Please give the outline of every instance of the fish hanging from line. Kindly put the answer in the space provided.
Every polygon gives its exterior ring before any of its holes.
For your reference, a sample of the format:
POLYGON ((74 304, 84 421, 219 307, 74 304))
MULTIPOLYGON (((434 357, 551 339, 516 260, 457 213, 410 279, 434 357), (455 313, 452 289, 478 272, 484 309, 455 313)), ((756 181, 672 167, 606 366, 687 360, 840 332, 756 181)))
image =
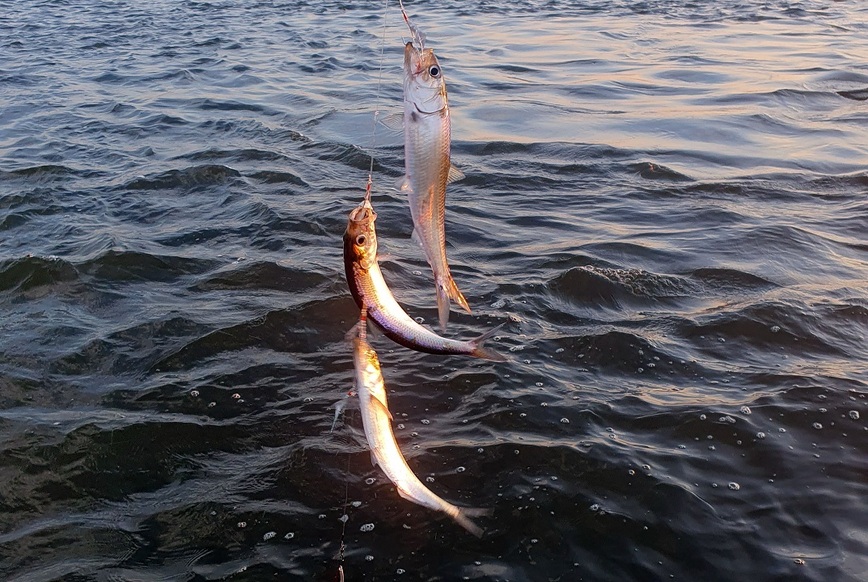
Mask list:
POLYGON ((469 304, 453 279, 446 256, 445 209, 447 184, 463 178, 464 174, 451 165, 451 125, 446 87, 442 69, 433 50, 424 47, 425 37, 409 19, 401 3, 402 13, 414 40, 405 44, 403 85, 404 95, 403 125, 405 158, 405 175, 399 184, 400 190, 407 193, 414 226, 413 236, 422 247, 434 276, 440 327, 445 330, 449 317, 450 301, 454 301, 471 314, 469 304))
POLYGON ((399 495, 405 499, 428 508, 446 513, 469 532, 479 538, 484 531, 469 518, 488 514, 491 510, 459 507, 444 500, 428 489, 416 476, 407 463, 397 443, 392 427, 392 416, 387 406, 386 391, 379 360, 375 351, 366 341, 366 317, 363 309, 361 320, 349 334, 352 338, 355 375, 355 389, 358 393, 364 430, 374 464, 378 465, 395 486, 399 495))
POLYGON ((356 304, 367 311, 367 317, 375 322, 385 335, 400 345, 418 351, 435 354, 467 355, 497 361, 505 361, 505 357, 481 344, 500 330, 503 324, 472 340, 456 340, 442 337, 411 318, 396 301, 384 279, 378 263, 378 245, 375 224, 377 216, 367 195, 362 203, 351 211, 344 237, 344 259, 346 278, 356 304))

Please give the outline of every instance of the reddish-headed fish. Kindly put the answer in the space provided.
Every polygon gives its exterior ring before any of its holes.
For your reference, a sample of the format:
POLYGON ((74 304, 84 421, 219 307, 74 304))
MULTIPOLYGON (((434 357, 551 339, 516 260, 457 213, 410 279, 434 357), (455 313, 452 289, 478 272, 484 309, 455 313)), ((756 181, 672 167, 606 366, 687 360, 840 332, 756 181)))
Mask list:
POLYGON ((476 536, 481 536, 483 530, 472 521, 469 517, 488 514, 488 510, 458 507, 442 499, 427 488, 415 475, 407 463, 397 443, 392 427, 392 417, 388 409, 384 382, 377 354, 364 338, 364 321, 357 326, 357 331, 353 341, 356 390, 359 396, 362 420, 367 441, 370 448, 373 462, 379 466, 396 488, 400 496, 408 500, 431 509, 444 512, 453 518, 457 523, 476 536))
POLYGON ((472 340, 457 340, 445 338, 418 323, 405 312, 397 302, 386 283, 378 264, 377 253, 378 246, 375 225, 376 215, 369 200, 365 200, 350 213, 344 237, 344 260, 347 283, 359 308, 366 310, 367 317, 375 322, 385 335, 397 343, 414 350, 434 354, 445 354, 468 355, 496 361, 505 361, 504 357, 481 344, 492 336, 500 326, 472 340))
MULTIPOLYGON (((401 184, 401 190, 407 192, 414 226, 414 236, 421 245, 434 274, 440 326, 445 329, 449 317, 450 299, 470 313, 470 307, 452 277, 446 256, 445 243, 445 215, 446 187, 449 182, 463 178, 463 174, 452 166, 450 160, 451 127, 445 82, 439 62, 431 49, 417 48, 409 41, 405 46, 404 71, 404 108, 403 123, 405 142, 405 176, 401 184)), ((411 30, 420 43, 421 33, 411 25, 411 30)))

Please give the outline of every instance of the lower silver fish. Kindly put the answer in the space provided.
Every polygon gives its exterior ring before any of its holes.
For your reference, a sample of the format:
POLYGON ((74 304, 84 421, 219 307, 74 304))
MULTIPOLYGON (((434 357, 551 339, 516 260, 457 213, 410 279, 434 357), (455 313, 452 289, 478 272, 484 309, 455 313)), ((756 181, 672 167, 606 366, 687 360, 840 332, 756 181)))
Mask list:
POLYGON ((365 200, 351 212, 344 238, 344 258, 346 277, 352 294, 359 308, 366 309, 368 318, 374 321, 387 337, 408 348, 426 353, 468 355, 495 361, 505 361, 505 357, 481 344, 500 330, 499 326, 472 340, 457 340, 445 338, 418 323, 406 313, 396 301, 384 279, 377 260, 377 238, 375 226, 376 215, 369 200, 365 200))
POLYGON ((359 397, 363 426, 374 464, 378 465, 395 486, 400 496, 408 500, 428 508, 446 513, 469 532, 478 537, 482 535, 483 530, 469 518, 475 516, 486 515, 490 513, 488 509, 462 508, 454 505, 442 499, 427 488, 411 470, 399 448, 392 427, 392 417, 387 405, 385 386, 378 357, 375 351, 367 342, 364 336, 364 319, 357 327, 353 337, 355 377, 355 386, 359 397))

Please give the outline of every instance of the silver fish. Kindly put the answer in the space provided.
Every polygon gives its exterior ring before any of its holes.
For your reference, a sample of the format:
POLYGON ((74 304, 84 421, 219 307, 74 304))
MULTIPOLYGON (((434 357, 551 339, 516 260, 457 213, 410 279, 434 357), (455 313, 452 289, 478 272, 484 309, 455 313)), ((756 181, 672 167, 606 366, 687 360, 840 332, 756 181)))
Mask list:
POLYGON ((366 309, 368 318, 374 321, 387 337, 399 344, 414 350, 426 353, 468 355, 495 361, 505 361, 504 357, 481 344, 500 330, 499 326, 472 340, 457 340, 445 338, 418 323, 405 312, 395 299, 384 279, 377 260, 377 238, 375 226, 376 215, 369 200, 365 200, 351 212, 344 236, 344 258, 346 278, 352 294, 359 308, 366 309))
POLYGON ((484 531, 469 518, 488 514, 489 510, 458 507, 444 500, 429 490, 415 475, 407 463, 399 448, 391 425, 392 417, 387 405, 385 387, 379 360, 377 354, 364 338, 364 322, 360 322, 357 333, 353 339, 356 390, 359 396, 362 419, 366 438, 370 448, 373 462, 379 466, 396 488, 400 496, 415 503, 447 514, 468 531, 479 538, 484 531))
POLYGON ((450 298, 470 313, 470 307, 452 277, 446 257, 445 242, 445 217, 446 185, 465 176, 450 164, 451 124, 445 83, 439 62, 431 49, 416 48, 411 41, 405 44, 404 73, 404 107, 403 124, 405 143, 405 176, 400 185, 401 190, 407 192, 414 226, 414 236, 421 244, 434 275, 440 326, 445 329, 449 316, 450 298))

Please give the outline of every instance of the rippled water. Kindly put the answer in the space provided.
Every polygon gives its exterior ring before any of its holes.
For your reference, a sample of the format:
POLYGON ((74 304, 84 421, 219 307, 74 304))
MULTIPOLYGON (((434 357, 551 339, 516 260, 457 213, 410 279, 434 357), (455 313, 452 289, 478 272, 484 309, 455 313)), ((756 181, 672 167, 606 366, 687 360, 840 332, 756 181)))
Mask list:
POLYGON ((246 580, 332 580, 337 570, 345 508, 347 580, 865 580, 868 576, 868 341, 868 9, 861 1, 577 2, 417 2, 407 6, 444 65, 454 120, 454 161, 468 176, 448 189, 447 230, 452 271, 476 314, 453 312, 449 334, 469 338, 506 321, 495 347, 511 358, 506 364, 414 353, 376 337, 400 443, 411 465, 436 493, 457 504, 494 508, 482 540, 468 535, 447 518, 403 501, 368 458, 357 410, 350 408, 330 433, 336 405, 352 386, 352 360, 344 335, 358 314, 343 277, 341 238, 348 212, 361 198, 371 153, 375 158, 374 185, 383 268, 399 299, 413 316, 437 320, 429 268, 413 242, 407 203, 392 186, 404 167, 400 135, 380 127, 372 138, 373 111, 399 111, 402 26, 397 8, 378 2, 28 2, 4 3, 0 35, 0 577, 9 581, 246 580))

